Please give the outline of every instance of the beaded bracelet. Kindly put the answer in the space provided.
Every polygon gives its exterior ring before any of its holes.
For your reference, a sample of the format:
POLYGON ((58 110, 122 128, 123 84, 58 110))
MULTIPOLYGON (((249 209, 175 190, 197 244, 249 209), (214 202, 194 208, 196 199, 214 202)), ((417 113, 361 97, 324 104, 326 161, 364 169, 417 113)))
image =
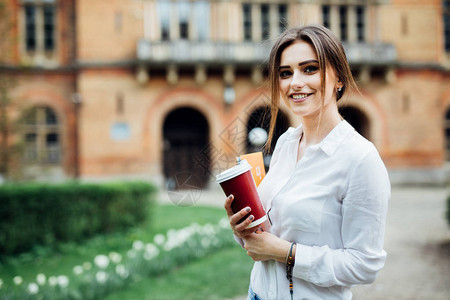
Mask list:
POLYGON ((289 287, 290 291, 291 299, 293 299, 293 288, 292 271, 294 263, 294 258, 292 253, 294 244, 294 243, 295 242, 291 243, 290 249, 286 260, 286 268, 287 278, 289 281, 289 287))

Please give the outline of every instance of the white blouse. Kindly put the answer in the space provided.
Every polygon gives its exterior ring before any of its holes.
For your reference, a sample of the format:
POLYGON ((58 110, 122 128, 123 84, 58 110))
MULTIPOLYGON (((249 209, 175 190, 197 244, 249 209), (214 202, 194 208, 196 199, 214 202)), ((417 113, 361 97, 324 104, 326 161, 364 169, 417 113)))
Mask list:
MULTIPOLYGON (((301 159, 297 163, 297 156, 299 140, 302 134, 302 126, 288 129, 279 139, 275 148, 269 171, 259 186, 258 191, 271 223, 271 232, 281 238, 297 244, 293 274, 294 299, 351 299, 352 295, 350 289, 351 285, 372 283, 375 279, 378 271, 385 265, 386 253, 383 249, 386 216, 390 191, 390 184, 387 171, 374 145, 357 133, 349 123, 342 121, 318 144, 308 147, 301 159)), ((255 262, 251 275, 251 287, 256 294, 263 299, 290 299, 289 283, 286 277, 285 264, 270 260, 263 262, 255 262)))

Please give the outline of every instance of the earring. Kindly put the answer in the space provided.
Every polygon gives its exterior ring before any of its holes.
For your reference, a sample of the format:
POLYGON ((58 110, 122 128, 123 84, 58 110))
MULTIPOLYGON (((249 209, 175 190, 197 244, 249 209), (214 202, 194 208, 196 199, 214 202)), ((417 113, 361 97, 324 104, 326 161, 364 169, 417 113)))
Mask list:
POLYGON ((340 92, 342 91, 342 87, 338 87, 337 91, 340 92))

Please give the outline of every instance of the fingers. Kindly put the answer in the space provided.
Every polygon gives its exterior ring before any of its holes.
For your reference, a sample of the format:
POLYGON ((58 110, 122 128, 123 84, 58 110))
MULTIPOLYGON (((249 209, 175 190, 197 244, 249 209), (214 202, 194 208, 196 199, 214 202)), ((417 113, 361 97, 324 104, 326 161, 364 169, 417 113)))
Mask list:
MULTIPOLYGON (((251 209, 247 207, 235 214, 230 218, 230 223, 232 227, 234 227, 235 232, 236 231, 244 231, 254 220, 254 216, 250 215, 246 218, 240 223, 237 223, 241 220, 248 215, 251 209)), ((249 231, 252 232, 252 230, 249 231)))
MULTIPOLYGON (((237 213, 233 213, 231 206, 232 203, 234 199, 234 195, 230 195, 226 200, 224 206, 225 209, 229 218, 230 223, 233 227, 251 211, 251 207, 246 207, 242 209, 238 212, 237 213)), ((240 225, 244 223, 246 223, 246 224, 243 229, 250 224, 253 220, 254 216, 250 215, 243 223, 239 224, 240 225)))
POLYGON ((232 210, 231 205, 234 199, 234 196, 231 194, 230 194, 225 201, 224 207, 227 213, 229 219, 232 216, 233 214, 232 210))
POLYGON ((254 216, 249 214, 252 208, 248 207, 242 209, 236 213, 233 213, 231 206, 234 199, 234 195, 229 195, 225 201, 224 207, 227 213, 229 219, 230 225, 235 235, 241 238, 246 236, 254 232, 254 229, 246 229, 247 226, 251 224, 254 220, 254 216), (245 218, 242 222, 238 224, 238 222, 245 218), (244 217, 249 216, 246 218, 244 217))
MULTIPOLYGON (((230 224, 235 225, 242 219, 246 216, 248 215, 251 210, 251 208, 249 207, 245 207, 236 213, 232 215, 229 219, 230 219, 230 224)), ((246 222, 250 217, 249 215, 249 218, 246 219, 246 222)), ((250 221, 249 225, 251 223, 250 221)), ((252 217, 254 216, 250 216, 252 217)))

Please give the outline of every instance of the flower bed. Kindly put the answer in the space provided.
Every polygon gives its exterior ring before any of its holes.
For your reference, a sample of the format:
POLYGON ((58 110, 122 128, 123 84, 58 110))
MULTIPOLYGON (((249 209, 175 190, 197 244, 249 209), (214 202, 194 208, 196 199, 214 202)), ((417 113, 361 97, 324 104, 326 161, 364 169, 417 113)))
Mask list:
POLYGON ((161 234, 156 235, 152 243, 145 243, 139 240, 134 241, 132 247, 123 255, 112 251, 107 255, 101 254, 96 256, 92 262, 85 262, 73 267, 73 274, 47 277, 44 273, 37 274, 35 282, 26 282, 19 276, 13 277, 13 282, 7 283, 0 280, 0 299, 100 299, 113 292, 127 287, 131 282, 139 280, 143 277, 149 277, 163 274, 178 266, 185 264, 195 259, 201 258, 215 250, 233 245, 234 241, 226 219, 221 219, 217 225, 207 224, 202 226, 194 223, 187 227, 177 230, 169 230, 165 235, 161 234))

